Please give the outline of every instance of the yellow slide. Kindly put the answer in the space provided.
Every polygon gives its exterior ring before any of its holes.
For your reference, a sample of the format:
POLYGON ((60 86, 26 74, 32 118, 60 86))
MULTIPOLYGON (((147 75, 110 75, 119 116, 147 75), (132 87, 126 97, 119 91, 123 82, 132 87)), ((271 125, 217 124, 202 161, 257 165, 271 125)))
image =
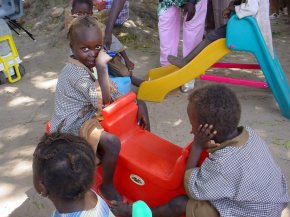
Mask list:
POLYGON ((141 100, 147 101, 158 102, 162 102, 165 96, 171 91, 179 87, 193 79, 200 77, 209 68, 220 59, 231 51, 226 47, 226 41, 224 38, 216 41, 207 46, 204 50, 200 53, 185 66, 179 69, 179 68, 173 65, 152 69, 149 71, 147 81, 143 82, 140 87, 138 91, 137 98, 141 100))

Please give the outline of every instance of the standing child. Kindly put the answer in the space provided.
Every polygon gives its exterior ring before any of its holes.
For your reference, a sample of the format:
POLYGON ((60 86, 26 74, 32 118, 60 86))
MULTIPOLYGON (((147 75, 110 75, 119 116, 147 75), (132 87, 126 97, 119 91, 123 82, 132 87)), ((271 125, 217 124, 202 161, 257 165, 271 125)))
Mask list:
MULTIPOLYGON (((176 197, 164 206, 153 209, 153 216, 166 216, 177 217, 186 213, 186 217, 236 217, 241 216, 280 217, 282 211, 287 205, 289 199, 286 180, 280 169, 275 163, 265 142, 258 136, 254 130, 249 127, 238 126, 240 120, 241 110, 239 102, 234 93, 228 88, 222 85, 211 85, 195 90, 189 97, 189 102, 187 108, 188 117, 191 124, 191 133, 194 134, 194 141, 192 145, 186 167, 186 171, 184 177, 184 185, 187 195, 176 197), (197 163, 203 149, 207 149, 210 154, 208 158, 206 158, 201 167, 197 167, 197 163)), ((115 215, 126 216, 130 216, 131 212, 130 207, 114 201, 112 210, 115 215)))
MULTIPOLYGON (((75 19, 70 26, 68 34, 71 49, 73 54, 70 58, 67 64, 59 75, 56 90, 54 115, 51 120, 51 132, 55 132, 72 133, 76 135, 80 135, 86 138, 100 158, 103 168, 103 182, 100 188, 100 193, 108 200, 123 200, 113 185, 113 177, 120 148, 120 141, 116 136, 104 131, 100 125, 97 117, 103 107, 119 96, 109 79, 106 70, 106 65, 110 58, 102 49, 103 37, 99 26, 95 18, 88 16, 83 16, 75 19), (97 70, 97 80, 91 73, 94 66, 97 70)), ((145 129, 149 129, 149 121, 145 102, 139 106, 139 122, 145 129)))
MULTIPOLYGON (((237 16, 241 19, 247 16, 253 16, 257 21, 259 27, 266 43, 270 53, 274 58, 274 54, 272 40, 272 35, 269 16, 269 0, 235 0, 230 2, 229 6, 224 10, 223 15, 227 19, 231 13, 231 12, 235 12, 237 16)), ((170 63, 179 67, 183 67, 194 58, 206 47, 211 43, 216 40, 226 37, 226 25, 224 25, 206 35, 205 39, 200 43, 198 44, 196 48, 191 51, 187 56, 183 58, 170 55, 168 56, 168 60, 170 63)))
POLYGON ((51 216, 54 217, 62 216, 69 217, 77 216, 96 217, 105 217, 114 216, 110 211, 108 206, 102 198, 90 189, 91 186, 94 179, 96 159, 92 148, 83 138, 69 134, 52 134, 42 138, 41 142, 37 146, 33 155, 33 181, 36 191, 43 196, 49 198, 53 203, 56 209, 51 216))

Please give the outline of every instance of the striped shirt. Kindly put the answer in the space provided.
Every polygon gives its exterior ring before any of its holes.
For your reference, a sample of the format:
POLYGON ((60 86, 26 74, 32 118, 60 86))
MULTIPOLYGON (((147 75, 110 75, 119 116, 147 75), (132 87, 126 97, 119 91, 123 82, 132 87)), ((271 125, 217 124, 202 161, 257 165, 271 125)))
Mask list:
POLYGON ((287 205, 289 199, 286 180, 280 169, 275 163, 265 142, 250 128, 246 127, 239 136, 230 141, 227 141, 228 145, 211 153, 209 157, 204 162, 200 168, 194 168, 193 172, 190 177, 188 185, 188 191, 194 199, 210 201, 215 208, 219 211, 221 217, 251 216, 268 217, 280 217, 282 211, 287 205))
MULTIPOLYGON (((130 1, 126 0, 124 4, 123 8, 120 12, 115 23, 115 24, 122 25, 129 17, 129 2, 130 1)), ((105 10, 106 9, 111 9, 113 2, 113 0, 106 0, 105 10)))
POLYGON ((101 197, 97 195, 98 199, 98 201, 96 205, 93 209, 87 210, 79 211, 68 213, 60 213, 56 210, 52 213, 51 217, 111 217, 115 216, 111 213, 109 208, 107 204, 101 197))
MULTIPOLYGON (((88 120, 92 118, 96 113, 100 112, 103 103, 102 98, 101 90, 98 84, 96 85, 94 81, 89 73, 89 69, 87 68, 77 60, 70 58, 68 62, 59 75, 57 84, 56 88, 55 99, 55 104, 54 113, 51 120, 51 126, 50 133, 59 131, 79 135, 79 131, 83 123, 88 120)), ((112 100, 117 98, 121 95, 116 91, 112 91, 112 100)))

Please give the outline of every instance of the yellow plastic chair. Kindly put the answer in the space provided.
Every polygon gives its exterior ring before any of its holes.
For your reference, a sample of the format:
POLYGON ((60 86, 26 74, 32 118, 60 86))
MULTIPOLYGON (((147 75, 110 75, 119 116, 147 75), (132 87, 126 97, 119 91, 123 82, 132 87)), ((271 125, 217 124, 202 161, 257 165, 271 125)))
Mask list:
POLYGON ((13 83, 21 79, 22 75, 24 75, 25 71, 23 66, 20 63, 22 62, 19 57, 17 49, 13 39, 12 35, 5 35, 0 37, 0 42, 4 42, 7 41, 9 45, 11 51, 8 55, 2 56, 0 53, 0 84, 2 84, 6 83, 6 76, 10 83, 13 83))

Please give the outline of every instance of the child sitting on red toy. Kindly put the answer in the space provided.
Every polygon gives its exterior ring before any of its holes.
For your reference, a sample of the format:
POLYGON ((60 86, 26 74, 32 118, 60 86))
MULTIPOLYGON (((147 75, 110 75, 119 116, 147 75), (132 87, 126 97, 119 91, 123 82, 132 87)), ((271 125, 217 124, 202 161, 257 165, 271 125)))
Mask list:
MULTIPOLYGON (((120 141, 116 136, 104 131, 98 121, 100 114, 102 108, 120 96, 113 84, 109 79, 106 69, 106 64, 111 58, 107 55, 103 49, 103 38, 101 30, 96 19, 90 16, 83 16, 75 19, 69 28, 68 37, 73 55, 70 57, 68 62, 59 75, 56 89, 54 113, 51 120, 51 132, 71 133, 85 137, 101 160, 103 168, 103 182, 100 188, 100 193, 108 200, 122 200, 121 196, 117 191, 113 184, 113 177, 120 148, 120 141), (97 70, 97 78, 91 73, 94 66, 97 70)), ((138 121, 143 128, 150 129, 146 103, 138 101, 139 109, 138 121)))
MULTIPOLYGON (((140 86, 140 84, 144 81, 132 75, 132 71, 134 68, 134 64, 128 57, 123 44, 118 40, 118 38, 113 35, 112 36, 112 43, 109 50, 117 54, 116 55, 113 59, 108 62, 108 68, 109 70, 113 75, 118 77, 131 76, 132 83, 136 86, 140 86), (121 62, 123 58, 125 65, 121 62)), ((73 0, 72 4, 71 15, 75 17, 78 16, 93 16, 93 1, 91 0, 73 0)), ((99 23, 102 29, 103 32, 105 28, 105 25, 100 22, 99 23)))
POLYGON ((37 146, 33 155, 33 181, 36 191, 44 197, 48 197, 53 203, 56 209, 50 217, 64 216, 68 217, 79 216, 84 216, 91 217, 95 216, 104 217, 114 216, 111 212, 106 202, 98 195, 90 189, 91 186, 94 179, 95 171, 96 158, 92 148, 85 140, 77 136, 70 134, 56 134, 46 135, 37 146))
MULTIPOLYGON (((270 52, 273 58, 274 54, 272 42, 272 34, 269 16, 269 1, 267 0, 264 1, 260 0, 235 0, 230 2, 229 6, 224 10, 223 14, 224 18, 228 18, 232 12, 236 13, 239 19, 241 19, 247 16, 253 16, 257 21, 259 27, 266 43, 270 52)), ((226 37, 226 25, 224 25, 209 33, 208 33, 203 41, 199 43, 196 48, 191 51, 187 56, 183 58, 170 55, 168 56, 168 60, 170 63, 179 67, 183 67, 194 58, 206 47, 211 43, 216 40, 226 37)))
MULTIPOLYGON (((187 110, 188 116, 192 127, 191 132, 194 136, 194 141, 191 148, 184 176, 184 185, 187 195, 175 197, 165 205, 152 209, 153 216, 163 216, 178 217, 186 213, 186 217, 202 217, 206 216, 213 217, 257 216, 262 217, 280 217, 282 210, 288 205, 289 199, 286 180, 280 169, 275 163, 265 142, 258 136, 254 130, 249 127, 238 126, 240 120, 241 110, 240 104, 234 93, 228 88, 222 85, 211 85, 196 90, 190 95, 187 110), (207 149, 209 153, 209 157, 205 159, 201 167, 196 167, 201 153, 203 149, 207 149)), ((112 211, 115 215, 122 216, 131 216, 131 206, 117 202, 113 202, 112 211)))

